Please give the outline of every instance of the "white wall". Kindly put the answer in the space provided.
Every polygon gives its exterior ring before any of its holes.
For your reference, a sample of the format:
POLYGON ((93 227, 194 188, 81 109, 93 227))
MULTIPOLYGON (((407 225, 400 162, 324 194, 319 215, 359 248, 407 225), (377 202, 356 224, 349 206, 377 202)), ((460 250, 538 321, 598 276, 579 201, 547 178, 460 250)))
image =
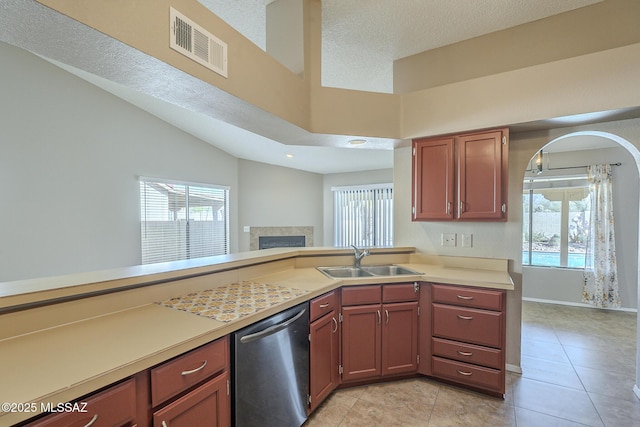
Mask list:
MULTIPOLYGON (((621 302, 623 308, 637 308, 638 294, 638 221, 639 189, 638 169, 632 156, 625 148, 614 148, 556 153, 551 153, 552 167, 562 167, 602 163, 613 163, 622 162, 621 166, 612 167, 616 251, 621 302)), ((541 267, 523 267, 523 297, 546 300, 573 303, 581 303, 583 283, 582 270, 541 267)))
MULTIPOLYGON (((334 227, 333 223, 334 207, 334 203, 332 187, 389 183, 393 183, 393 169, 382 169, 369 171, 348 173, 332 174, 324 175, 323 184, 323 199, 325 226, 324 227, 324 245, 329 246, 333 246, 334 242, 334 227)), ((394 190, 394 205, 395 203, 395 188, 394 190)))
MULTIPOLYGON (((140 244, 138 176, 158 177, 231 186, 231 212, 237 212, 237 159, 185 133, 23 50, 0 42, 0 180, 3 186, 0 199, 0 282, 140 264, 140 244)), ((236 250, 236 217, 231 215, 231 249, 236 250)))
POLYGON ((314 246, 322 246, 323 229, 322 202, 322 175, 313 173, 246 160, 239 160, 239 185, 241 189, 238 195, 238 201, 239 251, 249 251, 249 234, 243 231, 244 226, 266 227, 271 226, 314 226, 314 246))

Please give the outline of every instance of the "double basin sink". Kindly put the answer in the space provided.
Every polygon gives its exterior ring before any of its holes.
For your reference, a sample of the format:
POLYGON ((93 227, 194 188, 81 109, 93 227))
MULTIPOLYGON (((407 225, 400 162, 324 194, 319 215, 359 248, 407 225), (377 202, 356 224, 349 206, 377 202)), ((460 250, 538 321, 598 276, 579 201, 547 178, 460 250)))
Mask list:
POLYGON ((317 267, 318 270, 330 278, 342 278, 365 277, 382 277, 408 275, 419 275, 424 274, 407 268, 395 265, 376 265, 372 266, 362 266, 358 267, 350 266, 326 267, 317 267))

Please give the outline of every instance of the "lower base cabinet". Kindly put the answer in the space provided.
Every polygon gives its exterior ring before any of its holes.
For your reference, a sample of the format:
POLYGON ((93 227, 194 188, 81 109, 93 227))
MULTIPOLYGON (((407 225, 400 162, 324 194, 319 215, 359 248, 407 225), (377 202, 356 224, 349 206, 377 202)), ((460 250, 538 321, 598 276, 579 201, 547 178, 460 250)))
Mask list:
POLYGON ((309 403, 309 413, 317 408, 338 386, 340 382, 339 370, 340 366, 340 332, 338 318, 338 298, 337 291, 332 291, 311 301, 310 306, 311 311, 310 324, 310 380, 309 403))
POLYGON ((225 371, 224 373, 205 383, 189 393, 164 407, 153 414, 153 427, 225 427, 230 425, 230 417, 228 387, 229 374, 225 371))

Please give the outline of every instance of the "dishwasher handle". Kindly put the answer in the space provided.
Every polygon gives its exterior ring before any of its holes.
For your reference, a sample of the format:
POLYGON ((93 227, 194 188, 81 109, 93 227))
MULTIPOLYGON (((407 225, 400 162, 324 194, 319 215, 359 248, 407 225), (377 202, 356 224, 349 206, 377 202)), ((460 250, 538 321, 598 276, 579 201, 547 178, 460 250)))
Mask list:
POLYGON ((244 344, 255 341, 278 332, 286 328, 298 319, 305 313, 306 309, 303 308, 301 311, 291 318, 281 323, 268 327, 261 331, 254 333, 246 335, 240 338, 240 342, 244 344))

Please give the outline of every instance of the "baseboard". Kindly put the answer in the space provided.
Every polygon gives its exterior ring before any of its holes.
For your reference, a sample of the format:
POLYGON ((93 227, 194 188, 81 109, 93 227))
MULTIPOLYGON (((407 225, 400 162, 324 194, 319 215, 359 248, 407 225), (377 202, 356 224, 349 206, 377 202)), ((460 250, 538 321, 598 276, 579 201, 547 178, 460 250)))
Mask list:
POLYGON ((505 369, 506 367, 506 371, 513 372, 513 373, 522 374, 522 370, 520 366, 516 365, 508 364, 506 364, 505 369))
MULTIPOLYGON (((563 301, 544 299, 526 297, 522 297, 522 301, 526 301, 544 303, 559 305, 571 306, 596 309, 596 307, 588 304, 582 303, 563 301)), ((632 308, 605 308, 599 310, 606 310, 628 312, 637 313, 639 310, 632 308)))
POLYGON ((638 385, 634 385, 633 390, 634 394, 640 399, 640 387, 639 389, 638 385))

